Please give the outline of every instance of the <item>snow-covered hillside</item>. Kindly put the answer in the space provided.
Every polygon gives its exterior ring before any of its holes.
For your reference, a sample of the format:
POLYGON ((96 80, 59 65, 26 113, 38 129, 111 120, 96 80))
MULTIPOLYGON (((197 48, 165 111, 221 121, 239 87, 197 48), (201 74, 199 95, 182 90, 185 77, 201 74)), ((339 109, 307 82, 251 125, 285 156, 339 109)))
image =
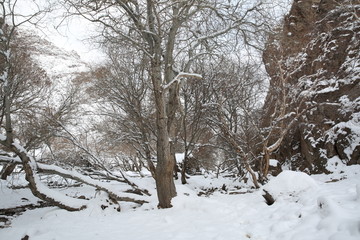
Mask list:
POLYGON ((78 54, 74 51, 67 51, 58 47, 52 43, 33 32, 28 30, 21 30, 20 36, 25 39, 28 44, 27 49, 31 55, 31 56, 39 65, 39 66, 45 70, 56 90, 60 92, 60 93, 69 87, 72 82, 79 74, 89 71, 90 68, 88 64, 82 60, 78 54))
MULTIPOLYGON (((303 173, 286 171, 271 180, 264 188, 273 195, 277 201, 269 207, 262 196, 262 189, 256 190, 244 188, 239 190, 240 184, 231 180, 222 178, 217 179, 210 176, 195 176, 189 179, 189 184, 183 185, 177 182, 178 195, 173 201, 174 208, 163 210, 157 210, 154 181, 151 177, 139 178, 133 176, 132 180, 143 187, 147 187, 153 195, 146 200, 150 202, 135 210, 129 205, 122 205, 122 213, 111 207, 107 207, 103 211, 100 206, 107 204, 102 192, 94 193, 93 189, 82 187, 61 189, 62 193, 75 194, 83 194, 87 192, 86 197, 91 198, 92 204, 85 210, 78 212, 68 212, 55 207, 49 207, 27 211, 11 220, 11 226, 0 229, 0 239, 15 240, 21 239, 27 235, 32 240, 42 240, 55 239, 59 240, 120 239, 145 239, 149 240, 188 239, 202 239, 237 240, 246 239, 281 240, 296 239, 317 240, 321 239, 344 240, 356 240, 360 238, 360 177, 360 165, 348 166, 343 165, 339 159, 335 158, 328 164, 328 169, 334 172, 329 175, 317 175, 309 176, 303 173), (213 189, 214 193, 209 196, 198 194, 206 189, 213 189), (227 190, 221 190, 224 183, 227 190)), ((36 203, 37 199, 33 197, 28 189, 7 189, 10 182, 1 181, 0 188, 0 208, 14 207, 23 204, 36 203)), ((25 181, 19 175, 20 182, 25 181)))
POLYGON ((90 116, 94 110, 96 100, 90 97, 87 91, 89 83, 85 81, 79 80, 91 70, 91 64, 85 61, 74 51, 68 51, 58 47, 53 43, 38 35, 34 32, 27 30, 22 30, 21 33, 22 38, 26 38, 28 43, 29 43, 28 50, 32 58, 37 62, 39 66, 45 70, 51 82, 51 97, 50 99, 52 106, 57 107, 64 102, 70 95, 77 104, 76 122, 74 122, 74 126, 67 126, 71 130, 77 132, 83 130, 96 121, 93 116, 90 116))

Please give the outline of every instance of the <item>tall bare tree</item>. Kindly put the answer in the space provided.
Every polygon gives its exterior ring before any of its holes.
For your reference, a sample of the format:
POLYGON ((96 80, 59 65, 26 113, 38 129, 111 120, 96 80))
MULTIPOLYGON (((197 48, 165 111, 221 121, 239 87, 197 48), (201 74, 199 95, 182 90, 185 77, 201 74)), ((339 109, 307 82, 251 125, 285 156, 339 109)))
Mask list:
MULTIPOLYGON (((50 84, 50 82, 44 70, 39 67, 30 57, 27 50, 20 48, 25 48, 23 39, 15 32, 13 38, 10 48, 11 55, 7 64, 11 67, 2 69, 7 72, 7 84, 10 92, 8 98, 11 103, 10 112, 12 115, 12 121, 16 122, 14 130, 17 134, 17 137, 21 139, 27 149, 37 147, 40 141, 45 139, 49 129, 44 126, 40 127, 42 130, 35 133, 37 121, 35 115, 38 115, 40 110, 45 108, 44 100, 48 95, 50 84)), ((2 170, 1 178, 4 179, 11 173, 15 166, 15 164, 9 164, 2 170)), ((6 106, 5 101, 2 101, 0 105, 1 117, 1 124, 5 122, 5 114, 6 106)), ((0 97, 5 100, 5 85, 0 94, 0 97)))
POLYGON ((222 47, 227 47, 241 39, 250 44, 256 38, 252 38, 266 24, 266 19, 261 15, 266 7, 262 1, 232 1, 222 0, 218 1, 180 0, 155 1, 151 0, 141 1, 134 0, 130 1, 121 0, 111 1, 89 1, 65 0, 69 7, 70 12, 81 15, 86 18, 103 26, 103 36, 107 42, 116 42, 127 47, 137 49, 147 56, 149 63, 148 78, 152 85, 156 114, 157 151, 156 182, 160 209, 171 207, 171 200, 176 194, 175 186, 172 175, 174 165, 171 144, 174 137, 175 117, 179 107, 179 82, 186 78, 191 78, 197 76, 192 74, 192 63, 202 56, 221 52, 222 47))

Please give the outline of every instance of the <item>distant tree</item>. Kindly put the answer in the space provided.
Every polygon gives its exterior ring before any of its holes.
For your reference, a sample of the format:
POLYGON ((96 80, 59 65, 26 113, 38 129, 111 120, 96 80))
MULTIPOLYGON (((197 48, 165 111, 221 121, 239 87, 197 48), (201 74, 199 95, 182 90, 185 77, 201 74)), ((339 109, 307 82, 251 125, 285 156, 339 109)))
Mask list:
MULTIPOLYGON (((208 75, 199 68, 195 70, 202 73, 203 79, 199 80, 189 81, 187 83, 180 86, 180 91, 179 96, 181 104, 180 105, 180 113, 178 119, 178 140, 183 147, 184 158, 181 164, 181 181, 183 184, 187 183, 186 178, 186 174, 187 170, 190 166, 192 161, 196 160, 193 155, 202 146, 209 143, 210 139, 208 137, 212 135, 211 132, 206 123, 207 109, 207 104, 209 104, 211 99, 210 90, 210 86, 206 78, 208 75)), ((199 163, 195 163, 195 167, 199 167, 199 163)))
MULTIPOLYGON (((153 105, 153 100, 150 94, 151 89, 147 79, 147 72, 148 64, 145 58, 141 57, 141 54, 126 51, 125 49, 110 47, 108 53, 109 61, 106 65, 96 69, 92 75, 95 79, 92 89, 95 95, 99 100, 100 105, 99 114, 105 119, 105 123, 100 124, 97 128, 104 136, 105 143, 109 146, 110 150, 125 151, 126 146, 130 147, 139 160, 143 159, 146 160, 146 165, 155 179, 155 167, 152 159, 156 153, 154 149, 156 144, 156 138, 155 123, 152 119, 154 114, 153 105)), ((136 160, 133 159, 132 162, 136 164, 136 160)), ((139 162, 139 166, 144 164, 139 162)))
MULTIPOLYGON (((22 49, 23 43, 18 33, 14 32, 13 35, 13 40, 9 48, 11 55, 9 58, 9 62, 3 54, 3 64, 11 66, 12 67, 3 67, 4 71, 8 80, 7 84, 10 92, 8 97, 11 102, 10 112, 13 116, 13 122, 17 122, 16 127, 13 129, 21 139, 26 138, 26 148, 31 148, 36 146, 40 137, 34 131, 30 131, 30 122, 34 123, 38 121, 32 121, 40 109, 44 108, 43 101, 49 89, 50 82, 45 73, 30 57, 28 53, 22 49), (37 91, 37 95, 33 93, 37 91)), ((1 178, 4 179, 11 173, 15 166, 15 164, 9 164, 2 170, 1 178)), ((5 122, 5 116, 6 106, 3 100, 0 105, 1 116, 0 120, 2 124, 5 122)), ((5 89, 0 94, 0 98, 4 99, 5 95, 5 89)), ((5 26, 5 31, 9 31, 10 26, 5 26)), ((4 43, 3 48, 7 48, 4 43)))
POLYGON ((209 125, 218 138, 218 146, 223 150, 226 157, 223 163, 218 163, 219 167, 228 170, 236 169, 240 177, 246 173, 250 173, 255 186, 259 187, 256 173, 253 169, 256 160, 255 151, 258 141, 257 133, 253 126, 259 122, 259 117, 255 114, 261 106, 261 99, 264 95, 263 78, 260 73, 258 64, 249 62, 243 62, 239 59, 224 59, 216 65, 211 65, 207 71, 209 80, 211 95, 211 99, 207 106, 207 121, 209 125))
MULTIPOLYGON (((49 148, 55 137, 62 129, 59 123, 64 124, 69 124, 75 114, 77 102, 75 100, 76 91, 71 91, 65 94, 62 100, 57 103, 57 107, 51 104, 51 100, 54 90, 50 79, 45 72, 32 57, 30 50, 34 44, 27 37, 28 35, 15 31, 12 37, 10 47, 11 55, 9 59, 8 86, 10 90, 9 100, 11 104, 10 110, 12 125, 12 130, 17 139, 21 142, 26 150, 31 152, 42 149, 46 144, 49 148)), ((11 173, 16 164, 10 164, 4 167, 0 176, 3 180, 11 173)), ((3 101, 0 105, 1 116, 1 122, 3 126, 5 122, 5 105, 3 101)), ((2 93, 0 97, 5 97, 2 93)))

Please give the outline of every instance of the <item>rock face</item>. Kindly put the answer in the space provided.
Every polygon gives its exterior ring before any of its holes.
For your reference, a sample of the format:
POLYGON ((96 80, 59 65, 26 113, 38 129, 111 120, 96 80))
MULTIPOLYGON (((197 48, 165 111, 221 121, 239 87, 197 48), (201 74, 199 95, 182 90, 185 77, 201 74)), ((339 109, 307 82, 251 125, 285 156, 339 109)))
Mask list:
MULTIPOLYGON (((278 159, 283 164, 289 165, 291 169, 307 170, 312 173, 326 172, 326 163, 328 159, 337 156, 347 164, 360 164, 360 1, 309 0, 305 1, 295 0, 289 14, 285 17, 283 28, 271 39, 263 56, 267 71, 271 77, 270 88, 266 101, 262 123, 265 129, 275 128, 278 134, 296 118, 291 125, 280 147, 271 157, 278 159)), ((271 137, 274 142, 277 137, 274 133, 271 137)))

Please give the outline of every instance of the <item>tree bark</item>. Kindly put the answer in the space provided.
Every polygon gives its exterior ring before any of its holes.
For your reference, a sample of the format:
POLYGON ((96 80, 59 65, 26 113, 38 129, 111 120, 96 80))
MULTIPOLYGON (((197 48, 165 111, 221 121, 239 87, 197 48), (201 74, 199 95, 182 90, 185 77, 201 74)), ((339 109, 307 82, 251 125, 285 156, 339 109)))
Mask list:
MULTIPOLYGON (((186 177, 186 170, 188 159, 186 155, 185 156, 185 157, 183 161, 181 172, 181 183, 183 184, 187 184, 186 177)), ((186 151, 185 154, 187 154, 186 151)))
POLYGON ((172 207, 171 203, 171 199, 176 196, 176 192, 175 187, 173 176, 174 162, 171 157, 170 148, 169 138, 166 125, 167 125, 165 118, 158 117, 158 126, 157 149, 157 155, 156 178, 156 184, 159 203, 158 208, 168 208, 172 207))
POLYGON ((151 156, 150 152, 146 151, 146 159, 149 170, 153 178, 156 179, 156 168, 152 160, 151 161, 151 156))
POLYGON ((171 203, 171 199, 176 196, 176 191, 173 176, 174 162, 172 161, 170 147, 166 107, 165 94, 161 84, 162 83, 161 79, 160 54, 159 57, 153 57, 151 64, 151 76, 154 89, 154 94, 156 107, 157 139, 157 153, 156 180, 157 193, 159 202, 158 207, 161 208, 168 208, 172 207, 171 203))
POLYGON ((9 175, 11 175, 11 174, 14 170, 16 166, 16 164, 14 163, 10 163, 5 165, 0 173, 0 179, 5 180, 6 180, 9 175))

